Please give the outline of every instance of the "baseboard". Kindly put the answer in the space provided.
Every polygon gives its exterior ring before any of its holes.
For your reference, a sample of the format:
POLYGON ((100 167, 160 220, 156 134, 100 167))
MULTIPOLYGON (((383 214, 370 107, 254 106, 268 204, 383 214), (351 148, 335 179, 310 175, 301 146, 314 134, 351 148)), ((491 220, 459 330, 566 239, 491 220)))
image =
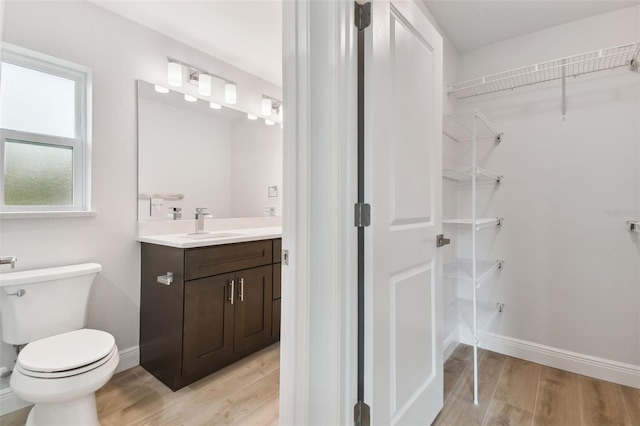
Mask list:
POLYGON ((455 328, 454 331, 447 336, 445 338, 443 342, 443 361, 446 361, 451 355, 455 349, 458 345, 458 338, 457 333, 455 328))
POLYGON ((527 341, 491 333, 487 333, 483 338, 481 347, 492 351, 563 370, 640 389, 640 366, 623 363, 564 350, 527 341))
POLYGON ((119 351, 120 361, 116 369, 115 374, 119 373, 126 370, 130 369, 140 364, 140 350, 138 345, 119 351))
MULTIPOLYGON (((20 399, 15 396, 11 388, 7 388, 0 390, 0 415, 4 415, 9 413, 31 405, 31 404, 20 399)), ((120 361, 115 371, 117 373, 124 371, 139 365, 139 346, 135 346, 119 351, 120 361)))

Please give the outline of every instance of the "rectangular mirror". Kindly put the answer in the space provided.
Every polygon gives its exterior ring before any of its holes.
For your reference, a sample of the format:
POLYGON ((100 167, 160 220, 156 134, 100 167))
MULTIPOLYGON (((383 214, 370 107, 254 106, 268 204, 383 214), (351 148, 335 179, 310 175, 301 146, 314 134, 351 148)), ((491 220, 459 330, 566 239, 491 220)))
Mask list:
POLYGON ((199 99, 194 102, 188 102, 182 93, 171 91, 164 93, 157 92, 153 84, 138 80, 138 218, 139 222, 172 220, 172 208, 181 208, 182 219, 194 219, 195 207, 205 207, 214 218, 240 218, 275 215, 281 215, 282 195, 282 132, 280 124, 268 125, 261 119, 248 119, 248 114, 222 106, 219 110, 211 108, 209 102, 199 99))

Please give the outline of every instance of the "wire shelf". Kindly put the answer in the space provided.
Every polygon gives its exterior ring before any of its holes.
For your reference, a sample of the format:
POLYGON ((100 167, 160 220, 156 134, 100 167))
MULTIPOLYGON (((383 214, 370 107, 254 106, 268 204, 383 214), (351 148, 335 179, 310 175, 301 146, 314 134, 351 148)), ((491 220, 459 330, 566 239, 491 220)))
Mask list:
POLYGON ((595 51, 528 66, 459 83, 449 86, 448 94, 457 99, 462 99, 480 95, 519 88, 545 82, 607 70, 611 70, 622 67, 627 67, 634 69, 637 65, 640 48, 640 42, 623 45, 595 51))
POLYGON ((471 167, 469 168, 447 169, 443 169, 443 178, 459 183, 470 182, 475 172, 476 177, 478 181, 493 181, 500 184, 503 176, 492 173, 484 169, 477 167, 471 167))
POLYGON ((455 304, 459 320, 460 328, 460 339, 462 343, 473 345, 475 340, 475 345, 480 345, 483 338, 503 309, 505 304, 483 301, 478 301, 476 305, 477 307, 477 326, 475 335, 474 337, 473 318, 473 301, 468 299, 458 298, 455 304))
POLYGON ((626 223, 628 226, 630 231, 640 232, 640 221, 627 221, 626 223))
MULTIPOLYGON (((477 218, 475 222, 476 226, 475 227, 476 230, 480 230, 489 227, 496 226, 500 226, 503 219, 502 217, 497 217, 493 218, 477 218)), ((465 219, 444 219, 443 222, 444 224, 465 225, 473 225, 473 219, 463 218, 465 219)))
MULTIPOLYGON (((468 259, 455 259, 444 264, 443 272, 444 276, 448 278, 468 280, 472 280, 473 278, 472 260, 468 259)), ((476 286, 478 287, 490 276, 499 269, 501 269, 503 264, 502 260, 489 261, 487 260, 476 260, 476 286)))
POLYGON ((479 110, 469 112, 461 112, 446 114, 443 117, 443 134, 455 142, 461 143, 464 142, 473 142, 473 135, 474 121, 477 120, 481 125, 476 126, 477 132, 476 137, 476 141, 482 141, 491 140, 496 142, 500 142, 502 138, 502 134, 489 122, 479 110))

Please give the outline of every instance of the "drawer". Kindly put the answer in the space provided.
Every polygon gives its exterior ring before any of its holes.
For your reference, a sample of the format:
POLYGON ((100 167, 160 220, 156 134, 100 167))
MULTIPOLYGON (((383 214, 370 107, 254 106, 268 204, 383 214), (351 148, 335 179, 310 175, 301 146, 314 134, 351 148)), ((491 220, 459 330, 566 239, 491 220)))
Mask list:
POLYGON ((283 241, 280 239, 274 239, 273 242, 273 263, 277 263, 281 262, 282 246, 281 242, 283 241))
POLYGON ((272 252, 272 240, 265 240, 242 243, 190 249, 185 252, 185 280, 190 280, 264 265, 271 264, 273 259, 272 252))

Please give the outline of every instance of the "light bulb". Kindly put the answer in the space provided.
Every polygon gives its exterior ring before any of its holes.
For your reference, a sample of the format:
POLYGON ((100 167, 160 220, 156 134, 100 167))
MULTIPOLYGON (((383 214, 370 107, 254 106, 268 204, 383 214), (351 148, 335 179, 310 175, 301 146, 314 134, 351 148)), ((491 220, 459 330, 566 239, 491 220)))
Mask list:
POLYGON ((165 87, 159 85, 155 85, 154 90, 159 93, 165 94, 169 92, 169 89, 165 87))
POLYGON ((274 121, 273 121, 269 119, 265 119, 265 124, 270 126, 273 125, 274 125, 274 121))
POLYGON ((279 119, 282 123, 284 114, 283 111, 283 107, 282 103, 279 107, 279 119))
POLYGON ((213 102, 210 102, 210 108, 215 109, 221 109, 222 107, 221 105, 213 102))
POLYGON ((261 111, 263 116, 270 116, 272 111, 272 103, 271 99, 265 98, 263 98, 262 101, 261 107, 261 111))
POLYGON ((225 83, 225 102, 228 104, 235 104, 237 100, 237 89, 235 84, 233 83, 227 83, 229 82, 225 83))
POLYGON ((182 84, 182 65, 178 63, 174 62, 168 62, 168 84, 175 87, 180 87, 182 84))
POLYGON ((212 83, 211 76, 206 74, 201 73, 199 76, 198 93, 203 96, 211 96, 212 87, 212 83))
POLYGON ((185 100, 189 102, 196 102, 198 98, 195 96, 190 95, 186 94, 185 93, 184 98, 185 100))
POLYGON ((248 119, 251 120, 257 120, 258 117, 255 115, 248 113, 247 116, 248 119))

